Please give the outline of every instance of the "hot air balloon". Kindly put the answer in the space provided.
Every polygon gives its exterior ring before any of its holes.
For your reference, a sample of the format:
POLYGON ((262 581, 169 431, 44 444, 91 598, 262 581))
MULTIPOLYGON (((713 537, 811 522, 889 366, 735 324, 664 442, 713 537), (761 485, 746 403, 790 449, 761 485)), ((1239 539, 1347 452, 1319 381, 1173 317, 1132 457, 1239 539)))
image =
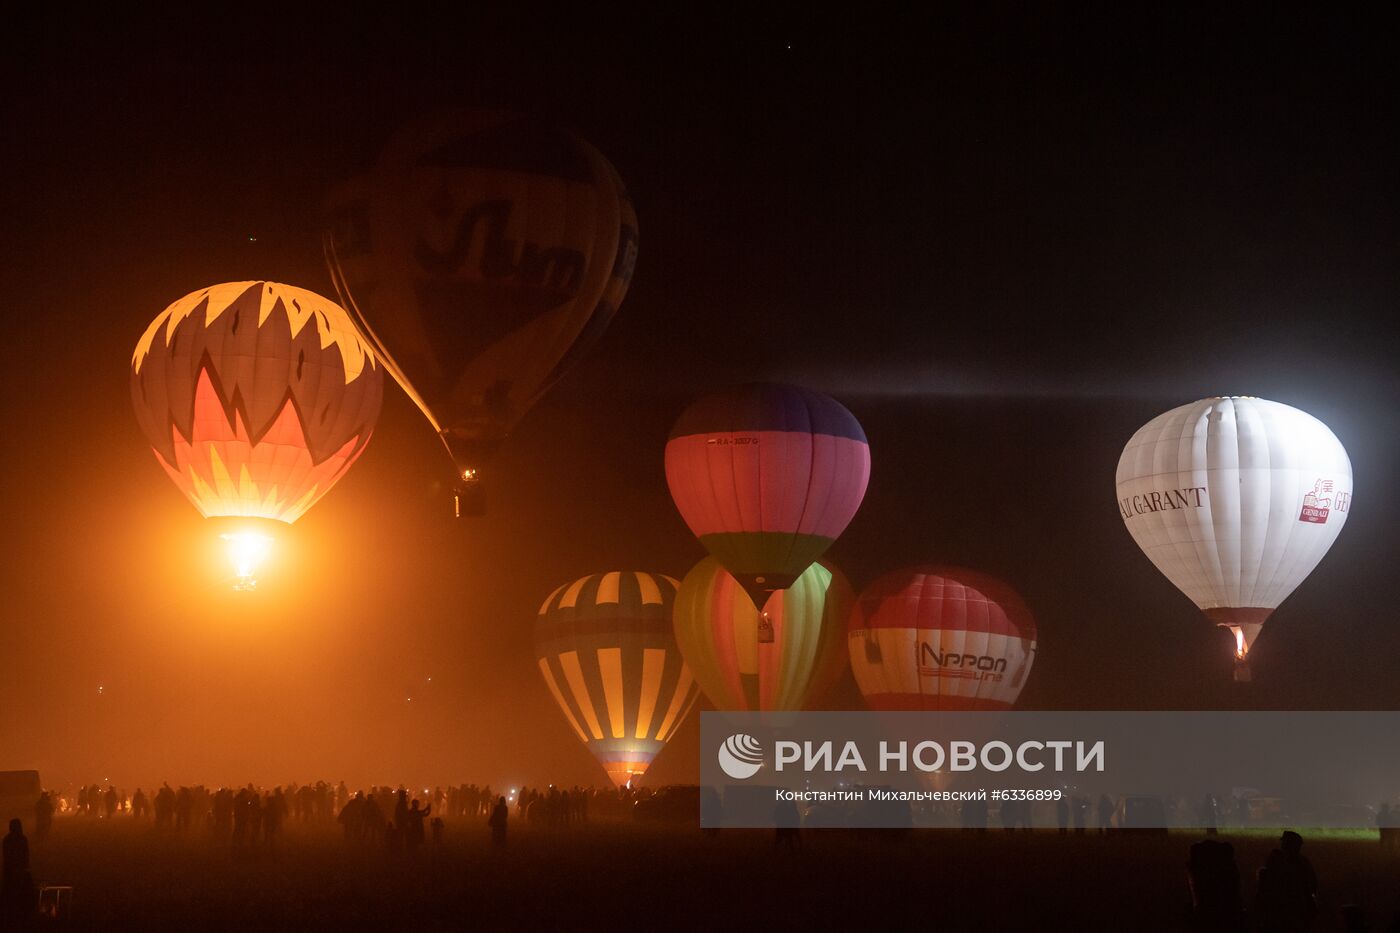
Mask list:
POLYGON ((256 565, 269 547, 265 529, 297 520, 333 486, 359 456, 370 438, 382 400, 382 373, 345 310, 324 297, 300 288, 269 282, 237 282, 210 286, 181 298, 156 317, 140 339, 132 359, 131 390, 136 416, 157 458, 175 484, 207 519, 224 519, 240 589, 254 586, 256 565))
POLYGON ((1252 397, 1214 397, 1184 405, 1158 416, 1137 431, 1125 446, 1116 471, 1119 512, 1132 536, 1156 567, 1212 620, 1235 635, 1236 680, 1249 680, 1248 653, 1270 613, 1309 575, 1329 549, 1347 519, 1352 497, 1352 470, 1346 451, 1333 433, 1320 420, 1287 405, 1252 397))
POLYGON ((449 113, 430 116, 401 130, 386 146, 373 172, 342 187, 331 196, 331 228, 325 239, 327 260, 343 303, 356 315, 382 361, 441 437, 457 467, 457 513, 482 511, 477 472, 520 418, 603 333, 626 293, 635 264, 638 238, 635 212, 617 172, 595 148, 570 133, 520 116, 497 113, 449 113))
POLYGON ((771 594, 761 615, 736 581, 713 556, 700 561, 681 582, 673 612, 676 642, 706 696, 718 710, 800 710, 836 683, 846 667, 845 626, 854 595, 842 573, 830 564, 814 563, 787 589, 771 594))
POLYGON ((825 395, 799 387, 773 384, 748 384, 707 396, 686 408, 672 429, 665 453, 666 476, 674 502, 690 529, 750 596, 756 607, 763 607, 769 593, 788 587, 823 553, 848 525, 863 499, 870 473, 869 449, 862 427, 845 407, 825 395))
POLYGON ((953 711, 1006 709, 1015 704, 1032 666, 1036 649, 1036 625, 1024 602, 1010 586, 985 574, 960 568, 920 566, 887 573, 861 592, 850 618, 848 644, 853 674, 869 706, 876 711, 923 710, 953 711))
POLYGON ((612 572, 584 577, 556 589, 542 604, 535 623, 534 640, 537 662, 548 688, 576 733, 619 787, 642 775, 676 730, 698 698, 698 691, 691 673, 678 650, 670 627, 677 582, 671 577, 641 572, 612 572))

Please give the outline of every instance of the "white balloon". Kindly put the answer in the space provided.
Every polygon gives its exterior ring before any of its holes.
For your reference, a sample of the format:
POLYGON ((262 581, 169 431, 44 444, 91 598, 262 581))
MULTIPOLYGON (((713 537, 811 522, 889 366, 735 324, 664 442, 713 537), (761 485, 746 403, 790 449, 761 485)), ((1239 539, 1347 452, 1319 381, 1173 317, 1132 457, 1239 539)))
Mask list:
POLYGON ((1119 510, 1132 537, 1160 571, 1214 621, 1233 630, 1241 663, 1267 617, 1315 568, 1339 534, 1351 507, 1352 469, 1345 449, 1327 426, 1309 414, 1280 403, 1249 397, 1214 397, 1178 407, 1155 418, 1136 432, 1120 456, 1116 477, 1119 510))

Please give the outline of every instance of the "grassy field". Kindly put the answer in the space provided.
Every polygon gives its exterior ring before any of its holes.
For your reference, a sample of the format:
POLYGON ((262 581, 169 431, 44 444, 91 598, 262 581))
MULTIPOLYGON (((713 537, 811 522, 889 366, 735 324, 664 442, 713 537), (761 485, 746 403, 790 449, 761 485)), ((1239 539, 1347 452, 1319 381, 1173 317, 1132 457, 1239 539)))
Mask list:
MULTIPOLYGON (((492 848, 483 825, 449 822, 444 845, 411 856, 346 844, 335 829, 291 826, 277 850, 236 857, 202 833, 168 836, 120 817, 113 821, 59 820, 50 839, 34 846, 33 873, 41 881, 75 886, 72 930, 497 930, 695 930, 792 929, 823 930, 1174 930, 1191 928, 1184 866, 1193 836, 1115 837, 922 831, 904 835, 808 830, 799 851, 777 851, 767 831, 726 831, 710 837, 693 828, 604 823, 556 831, 514 825, 506 850, 492 848)), ((1321 879, 1323 907, 1316 930, 1341 929, 1340 908, 1349 903, 1361 904, 1371 930, 1386 930, 1400 914, 1400 859, 1382 853, 1372 832, 1310 839, 1305 848, 1321 879)), ((1234 837, 1247 897, 1275 834, 1234 837)))

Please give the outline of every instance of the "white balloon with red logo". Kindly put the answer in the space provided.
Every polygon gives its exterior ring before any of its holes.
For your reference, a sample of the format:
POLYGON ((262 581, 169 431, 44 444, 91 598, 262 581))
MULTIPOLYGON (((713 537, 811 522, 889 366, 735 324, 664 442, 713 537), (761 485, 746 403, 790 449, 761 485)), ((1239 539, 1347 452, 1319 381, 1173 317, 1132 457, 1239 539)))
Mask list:
POLYGON ((1251 397, 1214 397, 1183 405, 1154 418, 1135 433, 1121 455, 1116 475, 1118 506, 1130 534, 1157 568, 1213 621, 1231 630, 1235 638, 1238 679, 1248 679, 1247 654, 1269 616, 1317 566, 1338 536, 1352 507, 1352 468, 1344 447, 1325 424, 1303 411, 1284 404, 1251 397))

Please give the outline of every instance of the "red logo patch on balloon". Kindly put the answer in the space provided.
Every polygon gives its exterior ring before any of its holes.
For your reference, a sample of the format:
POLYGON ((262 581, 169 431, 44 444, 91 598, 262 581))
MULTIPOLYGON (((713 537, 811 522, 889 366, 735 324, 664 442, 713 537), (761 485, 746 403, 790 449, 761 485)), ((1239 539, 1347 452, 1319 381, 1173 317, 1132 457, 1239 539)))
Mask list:
POLYGON ((1318 479, 1312 491, 1304 495, 1299 521, 1320 524, 1326 523, 1332 502, 1333 484, 1331 480, 1318 479))

